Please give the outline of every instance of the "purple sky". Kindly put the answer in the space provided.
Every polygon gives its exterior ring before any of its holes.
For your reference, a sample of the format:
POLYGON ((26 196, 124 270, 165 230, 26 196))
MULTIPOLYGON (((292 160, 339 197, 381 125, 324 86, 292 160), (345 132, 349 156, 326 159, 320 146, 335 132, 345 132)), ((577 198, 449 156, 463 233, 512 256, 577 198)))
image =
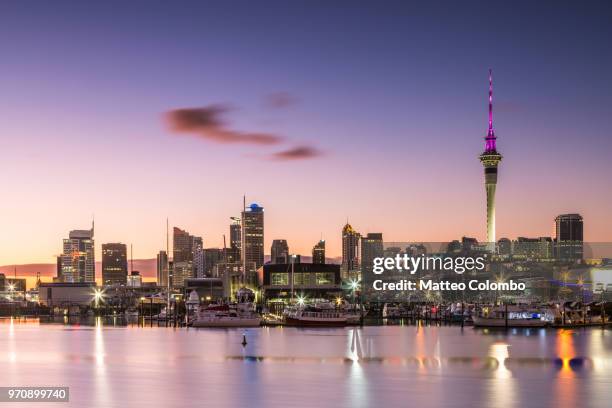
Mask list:
POLYGON ((467 235, 485 239, 485 210, 482 168, 477 158, 483 149, 487 123, 488 67, 494 68, 494 123, 503 160, 498 183, 498 237, 551 235, 553 218, 564 211, 583 214, 587 241, 612 241, 612 160, 612 79, 612 8, 604 2, 570 5, 541 2, 440 3, 430 7, 387 1, 368 5, 334 2, 230 2, 226 5, 178 2, 105 3, 42 2, 0 3, 0 51, 3 59, 0 80, 0 181, 0 264, 52 261, 69 229, 86 228, 95 213, 97 243, 117 241, 134 244, 135 257, 149 258, 165 245, 165 220, 204 238, 206 246, 220 246, 231 216, 239 215, 243 193, 266 208, 266 248, 275 237, 287 239, 292 252, 307 254, 321 235, 328 241, 329 256, 339 255, 341 229, 347 218, 359 232, 383 232, 387 241, 443 241, 467 235), (183 132, 173 127, 172 110, 205 108, 205 115, 214 112, 183 132), (252 134, 276 136, 274 143, 248 143, 252 134))

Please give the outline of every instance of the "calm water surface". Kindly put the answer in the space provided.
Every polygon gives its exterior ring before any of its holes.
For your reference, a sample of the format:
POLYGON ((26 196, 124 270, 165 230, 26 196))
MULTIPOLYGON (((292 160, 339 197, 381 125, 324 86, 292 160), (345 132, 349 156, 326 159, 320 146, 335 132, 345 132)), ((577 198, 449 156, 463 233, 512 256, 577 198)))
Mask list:
MULTIPOLYGON (((70 403, 43 403, 35 406, 114 407, 304 407, 393 407, 397 406, 446 407, 610 407, 612 399, 612 331, 599 329, 490 331, 456 327, 391 326, 327 329, 269 328, 247 329, 181 329, 131 326, 123 327, 51 324, 6 320, 0 321, 0 386, 70 386, 70 403), (248 343, 244 348, 241 344, 245 332, 248 343)), ((12 403, 5 406, 26 406, 12 403)))

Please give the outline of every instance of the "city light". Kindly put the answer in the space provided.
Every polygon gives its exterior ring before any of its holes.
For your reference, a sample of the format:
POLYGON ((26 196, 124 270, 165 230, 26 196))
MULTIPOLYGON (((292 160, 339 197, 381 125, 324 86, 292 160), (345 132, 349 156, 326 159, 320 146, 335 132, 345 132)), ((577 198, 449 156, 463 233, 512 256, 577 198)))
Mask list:
POLYGON ((349 283, 350 288, 354 291, 359 287, 359 281, 351 279, 349 283))
POLYGON ((94 296, 95 306, 96 308, 99 306, 100 300, 101 302, 104 298, 104 290, 94 289, 94 296))
POLYGON ((305 303, 306 298, 303 296, 299 295, 297 298, 297 301, 298 305, 303 306, 305 303))

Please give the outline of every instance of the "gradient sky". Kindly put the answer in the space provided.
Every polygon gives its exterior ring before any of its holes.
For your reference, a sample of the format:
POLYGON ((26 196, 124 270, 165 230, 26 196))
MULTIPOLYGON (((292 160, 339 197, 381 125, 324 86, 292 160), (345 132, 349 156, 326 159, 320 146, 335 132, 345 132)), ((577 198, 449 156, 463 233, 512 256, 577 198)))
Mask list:
POLYGON ((328 241, 328 256, 340 254, 340 231, 347 218, 359 232, 383 232, 386 241, 445 241, 466 235, 484 239, 486 217, 482 167, 478 160, 487 126, 487 69, 492 66, 494 78, 494 122, 502 160, 497 193, 498 237, 551 235, 554 216, 566 212, 579 212, 585 217, 585 238, 590 241, 612 241, 612 78, 612 8, 605 2, 565 4, 538 2, 440 2, 429 6, 387 1, 358 4, 354 2, 166 2, 0 2, 0 182, 0 264, 52 262, 70 229, 87 228, 95 213, 98 256, 101 242, 133 243, 135 258, 149 258, 165 246, 165 220, 204 238, 206 247, 220 246, 231 216, 239 215, 243 193, 266 208, 266 249, 274 238, 287 238, 291 251, 307 255, 321 235, 328 241), (273 133, 287 140, 279 145, 224 144, 171 131, 163 116, 172 109, 206 107, 213 104, 232 108, 223 117, 227 128, 240 132, 273 133), (304 145, 324 153, 320 156, 301 160, 271 160, 272 153, 304 145))

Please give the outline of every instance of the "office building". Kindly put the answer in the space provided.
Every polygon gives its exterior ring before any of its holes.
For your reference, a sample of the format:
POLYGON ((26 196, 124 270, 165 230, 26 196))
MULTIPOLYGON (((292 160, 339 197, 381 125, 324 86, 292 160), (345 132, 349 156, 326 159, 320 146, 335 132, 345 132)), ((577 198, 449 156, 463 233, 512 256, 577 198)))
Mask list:
POLYGON ((286 240, 282 239, 276 239, 272 241, 271 250, 271 255, 270 262, 273 264, 285 264, 289 263, 289 250, 288 245, 286 240))
POLYGON ((359 279, 359 248, 360 234, 356 231, 355 231, 351 225, 347 223, 343 228, 342 233, 342 256, 341 273, 343 279, 354 278, 359 279))
POLYGON ((241 247, 242 251, 243 262, 246 267, 245 273, 254 272, 264 264, 264 208, 257 204, 253 203, 242 212, 242 243, 241 247))
POLYGON ((312 252, 312 263, 315 264, 326 264, 325 241, 321 240, 313 247, 312 252))
POLYGON ((61 257, 61 280, 68 283, 87 282, 95 282, 95 268, 94 235, 94 226, 92 222, 92 228, 89 230, 74 230, 69 232, 69 238, 63 240, 63 249, 61 257))
POLYGON ((583 217, 579 214, 573 213, 571 214, 564 214, 560 215, 555 218, 555 250, 556 258, 560 260, 575 261, 583 258, 583 217))
POLYGON ((368 233, 366 236, 361 238, 361 267, 362 277, 367 275, 371 276, 373 269, 374 259, 385 256, 384 255, 383 237, 382 233, 368 233))
POLYGON ((102 245, 102 281, 103 285, 126 285, 128 272, 127 261, 127 248, 125 244, 119 243, 108 243, 102 245))
POLYGON ((156 261, 157 268, 157 272, 156 276, 158 285, 164 287, 168 287, 168 279, 169 275, 168 270, 169 265, 168 264, 168 257, 167 252, 162 250, 157 255, 157 263, 156 261))

